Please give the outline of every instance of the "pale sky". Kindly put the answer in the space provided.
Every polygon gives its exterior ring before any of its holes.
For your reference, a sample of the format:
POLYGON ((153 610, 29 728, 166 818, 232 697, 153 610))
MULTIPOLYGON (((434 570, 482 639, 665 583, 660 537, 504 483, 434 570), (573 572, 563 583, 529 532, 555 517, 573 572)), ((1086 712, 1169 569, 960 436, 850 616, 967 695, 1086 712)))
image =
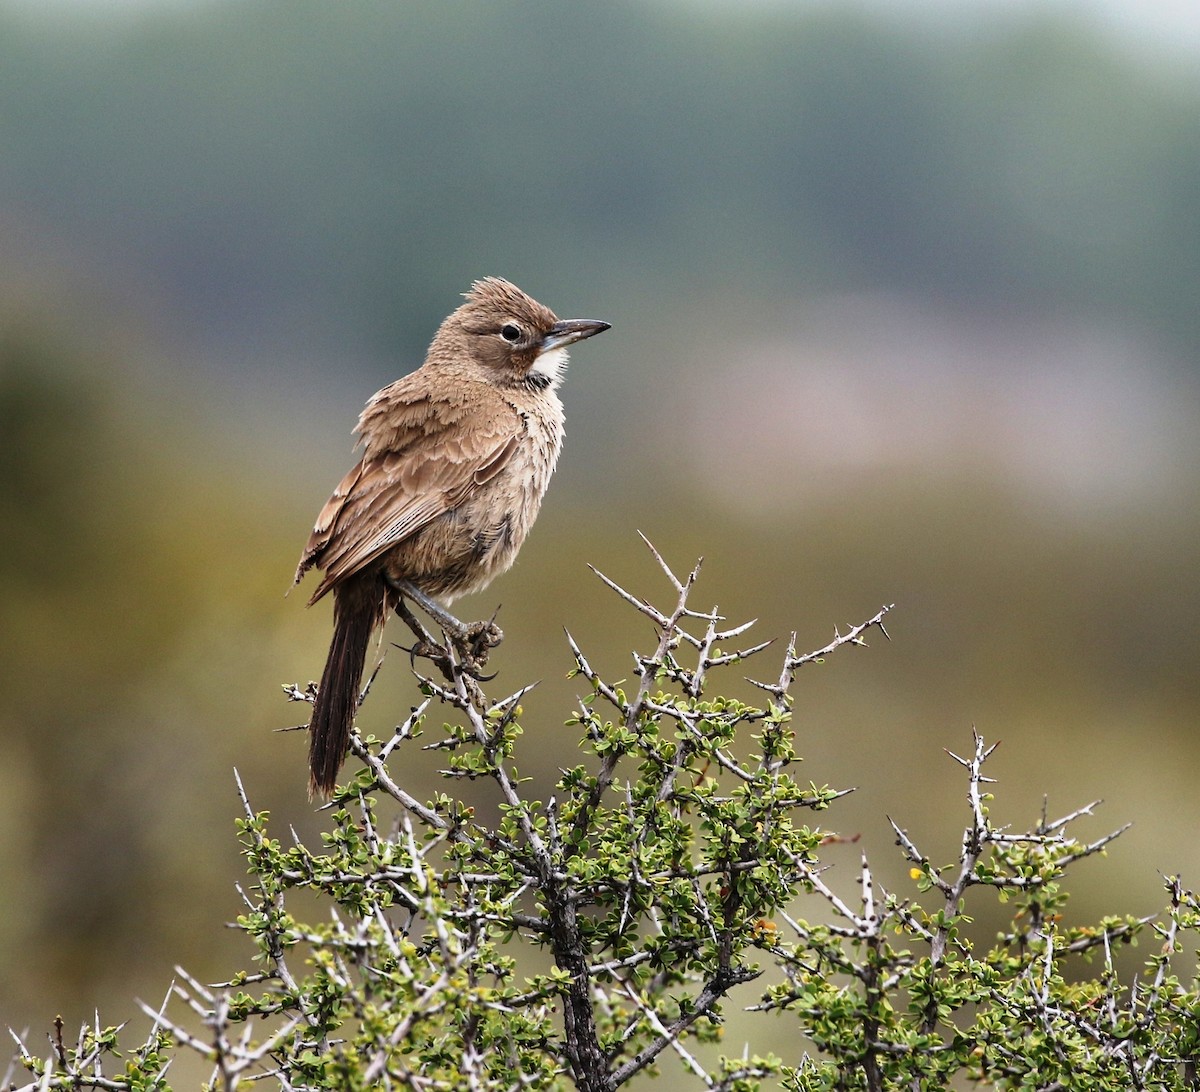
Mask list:
MULTIPOLYGON (((732 8, 750 4, 781 9, 833 8, 878 11, 892 20, 920 19, 949 30, 967 30, 983 16, 985 23, 1008 16, 1018 20, 1031 14, 1059 12, 1078 16, 1107 29, 1113 38, 1137 52, 1169 60, 1172 53, 1188 62, 1200 51, 1200 0, 645 0, 654 3, 732 8)), ((103 14, 106 9, 121 14, 158 8, 198 8, 219 0, 0 0, 0 7, 61 15, 74 11, 103 14)))
MULTIPOLYGON (((886 10, 893 16, 914 11, 960 19, 971 18, 980 14, 1025 13, 1038 10, 1060 10, 1097 16, 1114 28, 1157 37, 1164 41, 1177 41, 1181 35, 1194 43, 1200 42, 1200 2, 1196 0, 752 0, 761 4, 781 7, 856 6, 886 10)), ((207 0, 2 0, 6 6, 48 9, 85 8, 100 12, 106 7, 115 9, 201 6, 207 0)), ((683 0, 720 6, 743 5, 751 0, 683 0)))

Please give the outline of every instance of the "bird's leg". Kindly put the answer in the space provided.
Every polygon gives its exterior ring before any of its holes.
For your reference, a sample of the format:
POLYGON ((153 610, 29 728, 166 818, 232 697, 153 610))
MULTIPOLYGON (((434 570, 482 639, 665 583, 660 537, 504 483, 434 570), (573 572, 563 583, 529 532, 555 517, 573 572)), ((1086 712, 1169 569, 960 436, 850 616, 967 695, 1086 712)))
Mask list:
POLYGON ((419 606, 449 635, 457 639, 462 639, 465 635, 467 627, 437 602, 408 580, 388 578, 389 585, 419 606))
POLYGON ((442 629, 455 646, 469 672, 479 678, 478 672, 486 663, 490 650, 500 644, 503 639, 503 632, 493 620, 470 623, 463 623, 409 580, 387 578, 388 582, 396 591, 422 608, 442 629))

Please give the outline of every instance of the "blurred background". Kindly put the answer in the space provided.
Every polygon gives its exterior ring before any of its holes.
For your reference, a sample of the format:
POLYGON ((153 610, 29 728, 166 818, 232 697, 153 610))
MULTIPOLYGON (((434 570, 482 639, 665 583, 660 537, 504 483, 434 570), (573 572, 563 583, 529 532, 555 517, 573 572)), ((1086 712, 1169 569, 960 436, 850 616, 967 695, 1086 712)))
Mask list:
MULTIPOLYGON (((124 1020, 165 993, 175 961, 211 982, 246 964, 250 948, 222 925, 238 913, 235 766, 254 804, 309 838, 324 826, 305 799, 304 736, 275 731, 307 719, 279 688, 320 675, 330 610, 284 594, 316 511, 353 459, 350 429, 368 395, 418 364, 437 324, 477 276, 505 275, 563 315, 606 318, 614 329, 577 349, 566 388, 568 442, 542 516, 512 573, 461 606, 465 618, 501 611, 498 694, 543 679, 525 703, 529 772, 539 790, 576 754, 565 625, 602 668, 621 678, 652 634, 587 571, 586 562, 663 604, 670 591, 635 535, 640 528, 681 572, 706 555, 696 602, 813 648, 892 601, 891 635, 800 674, 795 717, 806 778, 860 789, 823 819, 860 844, 831 850, 849 894, 862 847, 892 889, 913 893, 884 818, 891 814, 939 862, 955 858, 966 784, 942 748, 969 749, 971 726, 1003 744, 992 763, 999 819, 1021 825, 1104 797, 1086 837, 1135 821, 1104 862, 1087 861, 1071 881, 1078 919, 1161 908, 1161 871, 1197 883, 1200 464, 1200 20, 1193 6, 1162 1, 853 3, 638 0, 583 6, 532 0, 343 4, 288 0, 101 3, 0 0, 0 764, 0 1025, 42 1032, 54 1018, 124 1020)), ((360 723, 380 734, 405 717, 415 693, 404 656, 392 655, 360 723)), ((414 755, 405 775, 426 792, 438 786, 433 759, 414 755)), ((778 673, 774 650, 750 674, 778 673)))

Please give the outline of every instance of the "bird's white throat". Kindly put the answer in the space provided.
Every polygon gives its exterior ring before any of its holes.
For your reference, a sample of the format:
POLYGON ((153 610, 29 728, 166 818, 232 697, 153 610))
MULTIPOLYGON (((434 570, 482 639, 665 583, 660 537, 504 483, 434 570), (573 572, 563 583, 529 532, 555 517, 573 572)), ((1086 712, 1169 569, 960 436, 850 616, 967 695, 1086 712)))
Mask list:
POLYGON ((547 350, 539 354, 530 370, 530 374, 544 379, 550 388, 557 388, 563 380, 568 362, 568 353, 566 347, 559 346, 547 350))

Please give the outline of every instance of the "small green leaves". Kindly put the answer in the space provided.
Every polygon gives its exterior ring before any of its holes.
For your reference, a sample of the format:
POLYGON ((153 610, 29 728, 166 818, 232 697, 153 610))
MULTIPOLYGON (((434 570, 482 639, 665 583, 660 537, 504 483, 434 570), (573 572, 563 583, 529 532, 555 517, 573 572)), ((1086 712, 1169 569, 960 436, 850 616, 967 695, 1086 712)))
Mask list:
POLYGON ((1101 854, 1118 831, 1088 843, 1072 833, 1094 804, 1022 832, 999 824, 993 781, 982 772, 993 749, 975 735, 973 749, 951 757, 966 774, 967 804, 955 859, 936 866, 906 829, 891 823, 903 868, 898 891, 885 890, 864 853, 812 821, 847 793, 800 776, 791 721, 794 673, 881 628, 886 609, 810 654, 784 650, 775 681, 752 683, 759 704, 713 692, 715 679, 768 649, 739 643, 747 627, 689 606, 699 567, 682 580, 654 553, 677 598, 665 611, 601 578, 656 628, 652 647, 635 655, 636 675, 614 683, 602 677, 568 636, 582 693, 568 723, 580 729, 579 760, 535 798, 523 785, 514 761, 529 742, 521 726, 525 689, 493 703, 449 653, 436 662, 445 680, 421 685, 448 713, 430 748, 445 756, 447 789, 422 802, 403 787, 395 755, 420 733, 426 702, 386 738, 353 736, 350 747, 362 764, 335 793, 318 843, 271 837, 268 813, 253 811, 244 791, 237 831, 250 878, 236 925, 250 943, 247 967, 214 987, 179 972, 142 1045, 118 1054, 118 1027, 87 1026, 69 1043, 59 1022, 44 1058, 17 1042, 31 1089, 163 1090, 172 1052, 182 1045, 206 1062, 210 1088, 267 1085, 314 1090, 609 1090, 679 1064, 693 1085, 725 1092, 965 1088, 1193 1089, 1200 1050, 1200 992, 1179 966, 1200 934, 1200 904, 1175 876, 1165 881, 1170 905, 1159 919, 1111 915, 1094 924, 1068 924, 1068 873, 1077 861, 1101 854), (774 1013, 797 1042, 785 1058, 742 1051, 723 1057, 725 1015, 755 1000, 746 984, 761 976, 755 1011, 774 1013), (481 820, 458 787, 482 779, 499 804, 481 820), (1143 967, 1131 973, 1115 954, 1144 937, 1143 967))

